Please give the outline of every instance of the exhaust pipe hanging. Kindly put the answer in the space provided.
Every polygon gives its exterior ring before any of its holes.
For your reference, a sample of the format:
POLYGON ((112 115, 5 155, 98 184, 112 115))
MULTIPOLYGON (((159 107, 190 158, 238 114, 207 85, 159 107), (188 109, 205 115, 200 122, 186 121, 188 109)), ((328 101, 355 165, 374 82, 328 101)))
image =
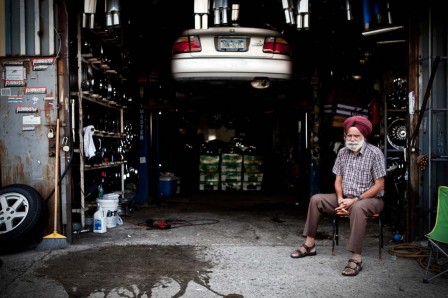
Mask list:
POLYGON ((353 20, 353 18, 351 6, 350 0, 346 0, 346 7, 347 17, 347 21, 349 21, 353 20))
POLYGON ((109 27, 116 27, 120 26, 120 5, 119 0, 106 0, 105 3, 106 22, 106 26, 109 27))
POLYGON ((298 7, 297 14, 297 29, 300 30, 305 29, 309 29, 309 5, 308 0, 297 0, 297 4, 296 6, 298 7))
POLYGON ((213 8, 214 12, 214 25, 219 25, 228 24, 228 10, 229 12, 228 0, 214 0, 213 8))
POLYGON ((194 4, 195 24, 195 29, 208 29, 208 16, 210 7, 209 6, 209 1, 207 0, 194 0, 194 4))
POLYGON ((97 0, 84 0, 84 10, 82 18, 82 27, 85 28, 93 29, 94 27, 94 15, 96 11, 97 0))
POLYGON ((294 9, 293 0, 282 0, 282 6, 284 11, 286 22, 286 23, 290 25, 294 25, 295 23, 294 9))
POLYGON ((239 11, 240 5, 238 4, 232 4, 231 13, 231 20, 233 25, 237 24, 239 20, 239 11))

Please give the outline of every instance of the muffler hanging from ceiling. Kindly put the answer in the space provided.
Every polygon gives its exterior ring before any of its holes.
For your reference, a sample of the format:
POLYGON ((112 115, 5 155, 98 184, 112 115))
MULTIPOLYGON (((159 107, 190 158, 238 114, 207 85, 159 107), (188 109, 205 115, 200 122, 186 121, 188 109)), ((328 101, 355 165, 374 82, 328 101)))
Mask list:
POLYGON ((390 5, 389 0, 386 4, 387 18, 387 23, 390 25, 392 25, 393 21, 392 22, 392 17, 390 9, 390 5))
POLYGON ((353 20, 352 10, 350 0, 346 0, 346 7, 347 17, 347 21, 349 21, 353 20))
POLYGON ((299 9, 297 9, 297 29, 300 30, 305 29, 309 29, 310 24, 309 23, 309 5, 308 0, 297 0, 297 5, 295 6, 299 9))
POLYGON ((228 10, 229 12, 228 0, 214 0, 213 6, 214 14, 214 25, 219 25, 228 24, 228 10))
POLYGON ((209 4, 209 0, 194 0, 194 4, 195 24, 195 29, 208 29, 208 24, 209 4))
POLYGON ((231 11, 231 20, 233 24, 236 24, 239 20, 239 11, 240 5, 238 4, 232 4, 231 11))
POLYGON ((116 27, 120 26, 120 5, 119 0, 106 0, 105 3, 106 22, 106 26, 109 27, 116 27))
POLYGON ((97 1, 95 0, 84 0, 84 10, 82 18, 82 27, 84 28, 88 28, 93 29, 94 27, 94 15, 96 11, 96 7, 97 1))
POLYGON ((282 0, 282 6, 284 11, 286 23, 292 25, 296 24, 295 23, 294 9, 293 0, 282 0))

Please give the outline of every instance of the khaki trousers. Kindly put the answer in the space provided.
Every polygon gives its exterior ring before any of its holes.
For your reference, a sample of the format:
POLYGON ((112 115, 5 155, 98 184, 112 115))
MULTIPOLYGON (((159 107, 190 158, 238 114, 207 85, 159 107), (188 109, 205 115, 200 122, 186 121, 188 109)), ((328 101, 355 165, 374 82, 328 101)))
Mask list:
MULTIPOLYGON (((348 210, 350 213, 349 217, 350 221, 350 233, 346 248, 349 252, 361 254, 367 223, 368 216, 382 211, 384 204, 383 200, 378 198, 365 198, 362 200, 358 201, 351 205, 348 210)), ((315 237, 321 217, 325 214, 330 215, 335 213, 335 209, 338 205, 337 198, 335 193, 329 194, 315 194, 310 199, 306 222, 304 227, 303 236, 308 236, 315 237)))

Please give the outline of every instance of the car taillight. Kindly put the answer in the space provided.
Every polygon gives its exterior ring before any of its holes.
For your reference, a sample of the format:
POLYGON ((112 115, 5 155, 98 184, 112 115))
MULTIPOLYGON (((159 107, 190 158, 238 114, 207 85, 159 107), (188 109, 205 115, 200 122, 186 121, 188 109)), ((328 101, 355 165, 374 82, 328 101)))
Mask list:
POLYGON ((202 50, 200 40, 198 36, 182 36, 175 41, 173 48, 173 54, 182 53, 195 52, 199 52, 202 50))
POLYGON ((291 54, 289 45, 285 39, 284 38, 276 37, 266 37, 265 40, 263 47, 263 52, 268 53, 280 54, 289 55, 291 54))

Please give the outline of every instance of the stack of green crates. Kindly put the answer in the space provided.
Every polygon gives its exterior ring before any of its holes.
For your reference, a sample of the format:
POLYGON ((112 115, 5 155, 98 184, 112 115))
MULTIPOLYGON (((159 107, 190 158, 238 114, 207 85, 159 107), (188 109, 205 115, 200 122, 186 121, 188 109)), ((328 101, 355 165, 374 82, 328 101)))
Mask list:
POLYGON ((257 191, 261 190, 262 186, 263 178, 263 160, 262 156, 256 155, 244 155, 243 162, 243 178, 242 189, 245 191, 257 191))
POLYGON ((219 189, 220 167, 220 155, 200 155, 199 168, 200 179, 199 184, 199 190, 203 191, 207 190, 211 190, 215 191, 219 189))
POLYGON ((242 182, 242 166, 243 158, 242 154, 234 153, 221 153, 221 190, 226 191, 232 191, 241 190, 242 185, 241 180, 242 182))

